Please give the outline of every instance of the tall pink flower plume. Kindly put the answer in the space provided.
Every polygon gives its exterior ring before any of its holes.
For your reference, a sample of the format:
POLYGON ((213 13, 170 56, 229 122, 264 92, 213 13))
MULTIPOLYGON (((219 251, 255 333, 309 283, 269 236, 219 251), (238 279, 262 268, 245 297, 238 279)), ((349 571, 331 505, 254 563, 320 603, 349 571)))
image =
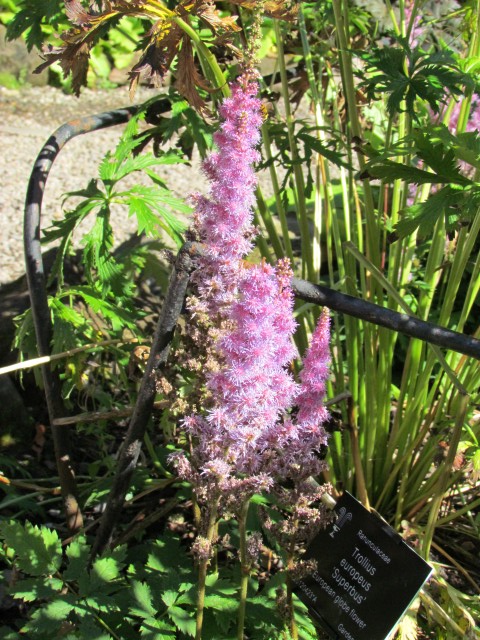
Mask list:
POLYGON ((211 184, 208 197, 195 195, 194 229, 205 248, 194 277, 198 294, 190 308, 207 314, 215 328, 215 343, 220 368, 207 374, 206 384, 212 400, 204 415, 187 416, 183 424, 193 438, 194 445, 189 461, 184 455, 176 456, 177 472, 192 482, 200 502, 208 503, 213 494, 222 495, 225 503, 242 502, 255 492, 271 488, 276 480, 304 477, 320 470, 318 451, 327 439, 321 424, 327 415, 323 405, 328 364, 328 316, 323 317, 306 358, 301 388, 294 380, 288 366, 296 354, 292 339, 296 326, 293 314, 294 299, 290 284, 292 273, 288 260, 280 260, 275 267, 265 263, 250 265, 243 260, 253 247, 253 209, 256 181, 253 165, 259 158, 256 146, 260 140, 261 114, 257 83, 244 74, 231 88, 231 97, 226 99, 219 110, 223 121, 214 139, 217 148, 203 164, 211 184), (295 403, 299 405, 298 419, 293 421, 288 412, 295 403))
POLYGON ((200 299, 204 309, 213 314, 232 302, 235 295, 241 259, 252 250, 255 231, 253 224, 253 208, 257 180, 253 166, 261 158, 256 148, 260 139, 260 129, 262 122, 261 103, 257 97, 258 85, 245 75, 231 86, 231 96, 222 103, 220 112, 223 122, 213 138, 217 149, 203 162, 203 168, 211 183, 209 198, 196 193, 192 198, 195 204, 194 226, 205 248, 205 255, 200 261, 196 280, 200 299))
POLYGON ((330 323, 328 311, 324 309, 312 338, 310 346, 303 360, 303 369, 300 375, 301 383, 301 391, 296 401, 299 408, 297 419, 301 428, 317 432, 319 440, 326 445, 326 433, 320 425, 328 419, 328 412, 325 407, 324 400, 326 393, 326 384, 329 375, 330 355, 330 323))

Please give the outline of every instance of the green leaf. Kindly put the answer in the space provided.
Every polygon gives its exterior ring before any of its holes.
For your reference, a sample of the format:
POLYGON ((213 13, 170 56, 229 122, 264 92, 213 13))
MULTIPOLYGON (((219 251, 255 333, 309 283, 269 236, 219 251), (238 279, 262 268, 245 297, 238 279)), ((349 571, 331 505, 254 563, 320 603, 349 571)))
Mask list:
POLYGON ((314 151, 320 155, 326 157, 331 162, 339 166, 348 167, 348 166, 343 159, 342 154, 325 145, 316 137, 299 131, 296 136, 299 139, 304 143, 306 148, 314 151))
POLYGON ((153 599, 150 586, 145 582, 140 582, 136 580, 132 580, 131 584, 134 598, 136 604, 131 606, 129 610, 131 614, 145 619, 156 616, 156 607, 153 606, 153 599))
POLYGON ((195 636, 196 627, 196 623, 194 619, 183 609, 176 606, 172 606, 167 610, 167 614, 178 629, 184 633, 193 637, 195 636))
POLYGON ((127 192, 115 194, 117 198, 122 198, 129 208, 129 214, 137 217, 139 233, 144 231, 147 235, 154 236, 158 235, 158 227, 162 227, 177 243, 182 243, 181 234, 186 230, 186 224, 171 213, 171 209, 178 211, 185 214, 191 212, 191 208, 181 200, 170 195, 169 191, 160 187, 137 185, 127 192))
POLYGON ((103 627, 99 626, 101 624, 96 622, 95 618, 89 616, 81 619, 78 629, 78 638, 82 639, 95 640, 112 640, 112 636, 104 631, 103 627))
POLYGON ((7 39, 12 40, 19 38, 24 34, 27 45, 30 51, 34 46, 41 48, 48 30, 44 25, 50 25, 57 30, 60 24, 67 29, 67 24, 63 9, 63 0, 43 0, 40 2, 37 0, 23 0, 21 4, 21 9, 14 17, 7 27, 7 39))
POLYGON ((101 288, 104 298, 110 290, 116 295, 120 295, 125 288, 124 275, 124 271, 123 266, 116 261, 113 255, 113 231, 110 222, 110 210, 108 206, 103 206, 98 213, 94 224, 90 231, 84 235, 82 241, 85 247, 83 254, 83 261, 85 265, 87 278, 91 285, 97 281, 101 288))
POLYGON ((66 555, 68 559, 68 565, 63 574, 64 579, 68 581, 78 581, 81 577, 85 575, 85 569, 88 565, 90 550, 89 546, 86 544, 86 540, 84 536, 80 536, 70 543, 66 549, 66 555))
POLYGON ((32 602, 36 600, 51 598, 60 592, 64 585, 63 580, 50 576, 46 576, 42 581, 37 577, 20 580, 15 583, 11 593, 15 598, 20 599, 26 602, 32 602))
POLYGON ((120 576, 120 572, 122 565, 117 558, 111 556, 98 558, 94 562, 90 574, 88 595, 95 595, 98 591, 103 590, 112 583, 118 580, 120 576))
POLYGON ((73 234, 75 230, 79 225, 92 211, 101 206, 105 199, 105 194, 98 189, 96 185, 96 181, 92 180, 86 190, 69 195, 80 195, 87 198, 74 209, 66 212, 65 217, 61 220, 53 222, 52 226, 44 230, 43 234, 42 243, 47 243, 60 239, 60 243, 57 249, 55 260, 50 273, 49 280, 49 284, 53 283, 54 278, 58 278, 58 284, 60 288, 63 284, 63 265, 65 258, 70 250, 73 234))
POLYGON ((174 627, 163 620, 158 620, 153 618, 149 618, 143 622, 140 631, 142 640, 177 640, 176 628, 174 627))
POLYGON ((57 571, 62 561, 62 553, 61 542, 56 531, 43 526, 39 527, 26 522, 24 526, 13 522, 0 524, 0 535, 7 546, 13 549, 17 558, 17 565, 20 570, 32 576, 48 575, 57 571))
POLYGON ((161 596, 161 598, 164 603, 167 607, 171 607, 177 600, 179 593, 171 590, 166 590, 161 596))
POLYGON ((438 219, 449 213, 454 213, 458 218, 458 208, 463 198, 462 191, 455 191, 449 186, 446 187, 431 195, 425 202, 416 204, 409 207, 403 212, 404 217, 396 224, 395 230, 400 238, 406 237, 418 229, 418 233, 420 237, 424 237, 431 233, 438 219))
POLYGON ((66 619, 75 606, 71 595, 64 595, 57 598, 43 607, 34 611, 30 619, 22 629, 22 632, 41 633, 49 632, 51 638, 55 637, 55 633, 66 619))
POLYGON ((360 178, 367 177, 381 179, 388 181, 393 181, 398 179, 402 179, 409 183, 416 184, 441 183, 448 182, 445 177, 414 167, 405 165, 401 163, 388 160, 376 158, 366 164, 364 173, 361 174, 360 178))
POLYGON ((217 611, 221 611, 233 613, 238 610, 238 603, 235 598, 229 597, 223 597, 217 594, 209 594, 205 596, 205 608, 212 608, 217 611))
POLYGON ((103 299, 101 295, 91 287, 83 287, 82 286, 69 289, 61 295, 78 295, 90 306, 95 313, 101 313, 106 319, 110 320, 114 331, 119 331, 126 326, 134 330, 136 329, 135 320, 132 316, 126 309, 122 309, 118 304, 115 304, 103 299))
POLYGON ((3 640, 18 640, 18 631, 15 631, 10 628, 5 626, 1 626, 0 629, 0 638, 3 640))
POLYGON ((415 100, 420 99, 426 101, 434 112, 438 113, 440 106, 445 100, 445 94, 460 95, 466 86, 472 91, 475 83, 470 75, 462 72, 451 53, 446 50, 428 53, 417 48, 411 49, 406 38, 397 38, 398 46, 377 48, 359 54, 367 66, 362 72, 362 81, 361 86, 366 92, 369 99, 379 99, 383 93, 387 95, 387 110, 391 116, 402 111, 402 102, 405 101, 406 110, 415 118, 415 100))
MULTIPOLYGON (((151 153, 129 157, 120 164, 116 161, 115 157, 108 154, 102 162, 99 168, 99 174, 102 180, 107 183, 112 183, 117 182, 134 172, 143 170, 162 164, 166 164, 152 154, 151 153)), ((136 141, 136 147, 139 141, 136 141)))
POLYGON ((120 612, 120 608, 113 597, 103 593, 95 593, 92 595, 82 599, 76 609, 77 613, 83 616, 84 606, 91 610, 102 613, 116 613, 120 612))

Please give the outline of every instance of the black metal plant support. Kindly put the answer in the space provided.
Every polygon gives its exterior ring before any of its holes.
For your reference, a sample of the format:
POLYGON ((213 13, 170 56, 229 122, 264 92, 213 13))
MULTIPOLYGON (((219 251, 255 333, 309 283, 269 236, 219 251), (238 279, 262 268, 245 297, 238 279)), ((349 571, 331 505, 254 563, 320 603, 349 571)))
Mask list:
MULTIPOLYGON (((125 122, 136 112, 137 107, 131 107, 67 122, 53 133, 41 150, 35 162, 28 186, 24 222, 24 243, 26 266, 26 272, 39 357, 49 355, 52 335, 52 324, 48 301, 41 249, 41 208, 46 182, 54 161, 65 144, 75 136, 125 122)), ((68 528, 71 532, 78 530, 83 524, 82 514, 78 503, 75 476, 71 461, 68 429, 55 425, 55 419, 65 416, 65 410, 58 377, 55 371, 48 365, 42 365, 42 374, 60 484, 68 528)))
MULTIPOLYGON (((173 334, 183 303, 192 266, 192 257, 200 248, 188 242, 180 251, 173 270, 161 315, 157 327, 136 404, 119 458, 115 479, 93 548, 92 556, 101 553, 109 543, 118 520, 138 457, 156 392, 155 383, 157 371, 165 364, 173 334)), ((36 160, 29 184, 26 201, 24 235, 27 276, 39 355, 49 355, 52 329, 40 244, 41 207, 46 181, 53 162, 64 145, 73 137, 125 122, 138 110, 137 105, 72 121, 61 126, 47 141, 36 160)), ((294 277, 292 283, 295 295, 302 299, 455 351, 480 359, 480 340, 379 306, 294 277)), ((41 367, 60 480, 69 529, 74 531, 82 526, 82 516, 78 505, 75 478, 71 462, 67 428, 56 424, 56 419, 66 416, 57 375, 48 364, 41 367)), ((157 113, 168 110, 170 104, 163 99, 156 109, 157 113)))

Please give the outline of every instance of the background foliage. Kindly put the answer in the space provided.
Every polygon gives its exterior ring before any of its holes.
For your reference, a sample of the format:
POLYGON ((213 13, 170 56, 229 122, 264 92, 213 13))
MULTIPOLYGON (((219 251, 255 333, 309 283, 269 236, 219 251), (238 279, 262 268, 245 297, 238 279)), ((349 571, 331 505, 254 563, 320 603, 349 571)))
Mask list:
MULTIPOLYGON (((478 78, 480 47, 478 1, 438 4, 431 2, 333 2, 301 3, 293 23, 290 7, 268 2, 262 28, 261 66, 274 67, 261 83, 268 116, 263 128, 262 169, 271 176, 272 194, 257 193, 257 222, 262 232, 253 260, 289 257, 298 275, 348 294, 479 337, 480 105, 478 78)), ((57 74, 72 72, 75 92, 91 77, 85 47, 95 76, 108 79, 111 69, 132 66, 131 83, 156 81, 169 67, 172 87, 165 93, 171 110, 157 114, 154 97, 127 126, 116 150, 107 155, 85 189, 65 197, 65 218, 46 231, 44 240, 60 242, 51 278, 52 348, 62 380, 64 399, 76 416, 75 441, 82 453, 79 495, 91 526, 108 494, 126 415, 135 401, 142 369, 153 325, 141 289, 145 271, 157 275, 161 295, 165 292, 168 263, 151 249, 178 247, 183 242, 189 208, 173 196, 154 168, 166 163, 188 162, 195 145, 203 158, 210 147, 215 105, 238 70, 238 53, 251 18, 248 1, 216 6, 112 2, 107 7, 70 2, 68 14, 60 0, 13 2, 3 0, 1 19, 8 22, 8 37, 24 37, 29 47, 41 47, 57 74), (147 239, 116 253, 109 217, 112 203, 121 203, 147 239), (83 239, 81 276, 76 284, 63 278, 63 266, 71 253, 71 236, 86 217, 94 221, 83 239), (135 171, 146 172, 153 185, 123 189, 121 180, 135 171), (170 46, 174 54, 157 68, 152 52, 165 54, 170 46), (154 21, 169 28, 156 33, 149 31, 154 21)), ((437 638, 478 637, 478 589, 480 440, 478 363, 472 358, 409 339, 369 323, 334 315, 330 396, 334 403, 327 479, 339 493, 345 488, 373 507, 435 564, 435 577, 399 628, 399 638, 421 637, 422 628, 437 638)), ((160 382, 155 412, 145 442, 145 455, 135 473, 117 546, 84 572, 90 535, 61 543, 67 535, 58 513, 51 527, 57 480, 42 468, 38 479, 31 463, 19 466, 7 453, 2 461, 4 474, 2 511, 9 520, 1 525, 5 584, 11 596, 11 620, 3 630, 7 639, 20 630, 29 637, 57 637, 129 638, 140 631, 147 639, 194 636, 195 581, 187 546, 194 526, 186 508, 191 498, 188 487, 176 482, 166 464, 167 454, 186 445, 178 421, 195 400, 196 379, 184 364, 190 346, 180 331, 168 371, 160 382)), ((288 637, 275 602, 284 579, 282 551, 271 544, 264 565, 252 574, 246 627, 252 638, 288 637)), ((229 637, 232 597, 238 585, 234 549, 227 541, 208 582, 206 638, 229 637)), ((312 305, 297 303, 297 348, 303 354, 319 312, 312 305)), ((29 311, 18 323, 17 344, 25 358, 37 355, 29 311)), ((299 638, 322 637, 296 602, 299 638)), ((262 528, 258 516, 252 513, 251 531, 262 528)), ((239 536, 234 526, 224 522, 232 537, 239 536)))

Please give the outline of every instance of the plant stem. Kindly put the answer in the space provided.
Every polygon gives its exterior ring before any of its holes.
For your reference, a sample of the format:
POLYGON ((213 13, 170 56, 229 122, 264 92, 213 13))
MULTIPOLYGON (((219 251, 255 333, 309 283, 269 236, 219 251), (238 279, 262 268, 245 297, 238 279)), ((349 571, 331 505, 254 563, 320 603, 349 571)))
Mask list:
MULTIPOLYGON (((351 136, 361 140, 363 137, 356 100, 356 92, 354 82, 354 76, 348 40, 345 16, 346 2, 342 4, 342 0, 333 0, 333 6, 339 49, 339 58, 342 75, 342 79, 347 105, 351 136)), ((377 226, 373 196, 369 180, 365 179, 363 183, 365 206, 366 230, 367 241, 366 246, 367 256, 375 265, 379 265, 379 232, 377 226)), ((357 156, 360 172, 363 172, 365 165, 365 158, 359 149, 357 156)))
MULTIPOLYGON (((292 640, 299 640, 297 624, 296 626, 293 598, 293 582, 290 573, 294 565, 294 544, 293 541, 287 554, 287 573, 286 577, 287 597, 287 608, 289 617, 288 624, 292 640)), ((296 528, 297 524, 295 522, 294 527, 296 528)))
POLYGON ((438 515, 451 474, 454 461, 460 440, 465 420, 467 410, 470 398, 468 395, 461 396, 454 428, 449 444, 448 452, 443 464, 443 466, 432 502, 422 544, 422 554, 425 559, 428 559, 435 529, 438 515))
POLYGON ((248 582, 250 574, 251 566, 247 558, 247 535, 246 524, 249 506, 248 499, 242 506, 238 522, 240 538, 240 582, 239 605, 237 617, 238 622, 237 629, 237 640, 244 640, 244 632, 246 605, 247 600, 248 582))
MULTIPOLYGON (((207 571, 210 559, 202 559, 199 564, 198 591, 197 598, 196 631, 195 640, 201 640, 202 634, 206 585, 206 581, 207 571)), ((208 523, 206 537, 210 544, 212 543, 216 529, 219 497, 217 495, 214 500, 210 510, 208 523)))
POLYGON ((284 53, 283 43, 281 30, 277 20, 275 22, 275 33, 278 52, 278 57, 280 73, 282 84, 282 90, 289 144, 293 169, 295 187, 294 194, 296 198, 297 214, 299 222, 302 247, 302 275, 307 276, 311 280, 315 280, 315 272, 313 262, 312 247, 310 239, 310 234, 305 189, 305 183, 301 165, 299 161, 299 152, 295 137, 295 122, 291 111, 288 90, 288 84, 284 53))
POLYGON ((208 65, 212 73, 218 88, 221 90, 224 97, 228 97, 230 94, 230 90, 226 78, 217 61, 215 56, 202 40, 200 36, 195 29, 180 17, 175 16, 171 18, 190 38, 197 48, 197 51, 203 58, 208 65))

